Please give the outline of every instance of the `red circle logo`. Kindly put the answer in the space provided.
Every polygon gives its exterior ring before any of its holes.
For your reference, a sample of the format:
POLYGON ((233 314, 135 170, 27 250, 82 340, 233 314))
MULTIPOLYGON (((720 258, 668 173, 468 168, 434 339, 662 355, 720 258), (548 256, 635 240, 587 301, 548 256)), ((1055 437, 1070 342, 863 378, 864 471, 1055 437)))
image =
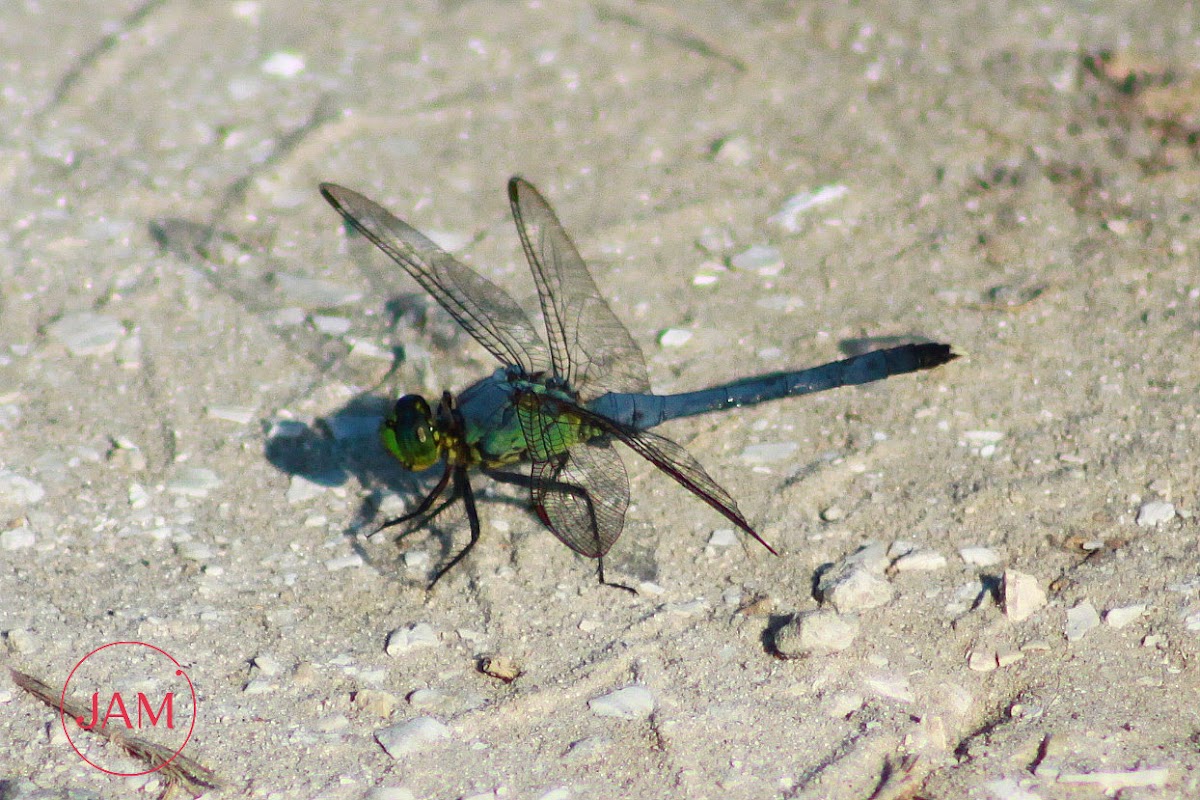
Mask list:
POLYGON ((142 642, 125 641, 106 644, 89 653, 75 665, 63 687, 59 705, 63 729, 73 749, 86 763, 108 774, 125 777, 144 775, 160 770, 175 760, 191 738, 195 726, 197 703, 195 689, 182 665, 161 648, 142 642), (139 740, 139 751, 161 752, 161 762, 148 769, 129 772, 96 763, 100 758, 81 737, 79 742, 72 738, 66 710, 68 693, 73 683, 77 694, 85 694, 85 713, 71 716, 76 726, 120 744, 135 739, 139 740))

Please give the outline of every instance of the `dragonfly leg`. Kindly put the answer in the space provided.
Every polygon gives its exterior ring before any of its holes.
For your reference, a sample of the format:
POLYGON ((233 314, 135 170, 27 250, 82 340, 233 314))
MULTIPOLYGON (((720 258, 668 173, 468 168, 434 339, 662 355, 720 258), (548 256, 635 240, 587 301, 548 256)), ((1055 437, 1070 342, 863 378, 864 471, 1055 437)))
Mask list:
MULTIPOLYGON (((448 485, 453 469, 448 462, 443 473, 434 489, 426 496, 415 510, 385 522, 376 529, 375 533, 391 527, 405 523, 413 519, 423 516, 433 504, 442 494, 448 485)), ((449 500, 435 511, 431 516, 435 516, 454 500, 453 495, 449 500)))
POLYGON ((459 563, 474 548, 480 537, 481 528, 474 497, 465 466, 459 466, 448 469, 447 475, 453 472, 454 484, 453 490, 456 497, 462 497, 470 526, 470 539, 467 545, 444 566, 437 573, 427 587, 427 591, 432 590, 442 577, 459 563))
POLYGON ((638 594, 637 590, 625 584, 606 580, 604 570, 604 561, 602 555, 597 558, 597 576, 601 585, 623 590, 636 596, 638 594))

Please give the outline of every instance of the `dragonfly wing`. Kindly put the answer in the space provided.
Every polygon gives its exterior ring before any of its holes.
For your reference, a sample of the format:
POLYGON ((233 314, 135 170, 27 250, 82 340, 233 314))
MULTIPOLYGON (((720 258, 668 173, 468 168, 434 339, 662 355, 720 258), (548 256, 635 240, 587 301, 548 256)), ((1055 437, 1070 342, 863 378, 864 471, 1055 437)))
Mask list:
POLYGON ((402 267, 473 337, 505 365, 520 365, 529 375, 550 368, 549 354, 535 327, 516 302, 502 289, 459 262, 418 231, 363 195, 335 184, 321 183, 321 193, 346 221, 402 267))
POLYGON ((778 554, 750 525, 740 511, 733 497, 710 476, 701 465, 685 448, 669 439, 653 433, 617 423, 603 416, 576 407, 575 411, 585 422, 604 430, 653 464, 681 485, 719 512, 735 525, 757 541, 773 554, 778 554))
POLYGON ((515 223, 536 282, 546 327, 554 373, 566 380, 585 402, 608 392, 641 393, 650 391, 649 379, 641 351, 601 295, 576 248, 547 202, 533 186, 519 177, 513 177, 508 184, 509 198, 515 223))
POLYGON ((531 494, 533 505, 542 520, 563 543, 582 555, 594 558, 604 556, 619 537, 624 525, 624 516, 629 500, 628 480, 622 461, 606 436, 578 444, 548 461, 534 461, 531 472, 531 494))

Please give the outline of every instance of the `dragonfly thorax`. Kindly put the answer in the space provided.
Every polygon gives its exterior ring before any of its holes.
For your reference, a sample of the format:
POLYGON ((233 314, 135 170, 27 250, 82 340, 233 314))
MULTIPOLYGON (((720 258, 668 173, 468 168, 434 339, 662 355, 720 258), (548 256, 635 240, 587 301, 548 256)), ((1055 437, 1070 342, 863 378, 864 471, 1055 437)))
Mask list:
POLYGON ((430 406, 424 398, 418 395, 406 395, 399 398, 381 426, 380 433, 385 449, 399 461, 407 470, 418 472, 433 466, 441 457, 442 445, 430 406))

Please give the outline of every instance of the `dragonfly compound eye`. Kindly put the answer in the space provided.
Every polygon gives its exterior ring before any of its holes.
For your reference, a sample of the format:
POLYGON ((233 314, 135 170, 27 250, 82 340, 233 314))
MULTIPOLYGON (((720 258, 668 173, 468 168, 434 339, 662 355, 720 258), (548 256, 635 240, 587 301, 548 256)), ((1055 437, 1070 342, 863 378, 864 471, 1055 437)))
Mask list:
POLYGON ((440 459, 440 449, 430 408, 425 399, 416 395, 406 395, 399 399, 381 427, 381 438, 386 449, 409 471, 422 471, 434 465, 440 459))

